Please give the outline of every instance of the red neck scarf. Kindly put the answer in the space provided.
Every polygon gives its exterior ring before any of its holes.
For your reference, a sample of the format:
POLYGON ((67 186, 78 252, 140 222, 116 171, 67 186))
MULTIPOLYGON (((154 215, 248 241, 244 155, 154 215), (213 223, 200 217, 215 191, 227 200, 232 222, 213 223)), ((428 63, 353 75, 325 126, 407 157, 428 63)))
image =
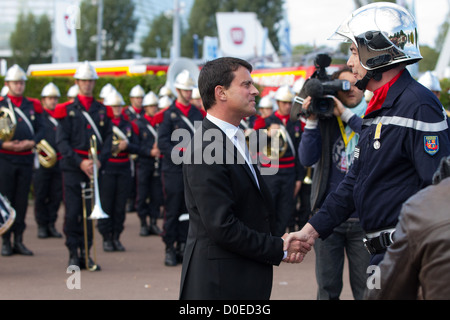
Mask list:
POLYGON ((114 125, 118 127, 121 120, 120 116, 118 117, 116 117, 111 120, 114 125))
POLYGON ((22 96, 18 97, 16 96, 12 96, 8 94, 7 95, 11 101, 16 107, 20 107, 22 103, 23 99, 23 97, 22 96))
POLYGON ((277 111, 279 110, 275 111, 275 116, 279 118, 282 122, 285 126, 286 125, 288 120, 289 120, 290 116, 291 115, 282 115, 277 111))
POLYGON ((175 104, 178 109, 187 117, 190 109, 191 107, 190 103, 188 106, 182 104, 178 101, 177 100, 175 104))
POLYGON ((366 115, 381 108, 381 107, 385 100, 388 92, 390 88, 397 80, 400 77, 404 70, 400 72, 392 79, 387 83, 381 87, 374 91, 374 94, 369 103, 365 114, 366 115))
POLYGON ((89 111, 89 109, 94 99, 93 97, 89 97, 80 95, 77 95, 78 99, 82 105, 86 108, 87 111, 89 111))
POLYGON ((49 110, 51 109, 44 108, 45 111, 52 117, 54 117, 55 109, 53 110, 49 110))
POLYGON ((153 117, 146 114, 144 114, 144 118, 151 124, 153 125, 153 117))

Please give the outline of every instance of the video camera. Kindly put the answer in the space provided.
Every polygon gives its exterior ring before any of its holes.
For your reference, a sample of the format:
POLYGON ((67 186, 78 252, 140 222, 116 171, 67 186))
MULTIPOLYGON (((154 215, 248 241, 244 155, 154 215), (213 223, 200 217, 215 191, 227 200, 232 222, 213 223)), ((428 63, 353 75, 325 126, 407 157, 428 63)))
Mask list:
POLYGON ((296 120, 300 116, 308 117, 311 114, 315 114, 320 118, 328 118, 333 116, 334 102, 331 96, 336 96, 339 91, 346 91, 350 90, 350 82, 346 80, 331 80, 331 78, 326 72, 326 68, 331 64, 331 57, 327 54, 318 54, 315 59, 314 63, 316 70, 310 78, 306 82, 299 95, 294 99, 294 106, 291 110, 295 112, 295 115, 291 114, 296 120), (307 111, 303 110, 301 106, 304 100, 307 96, 311 96, 311 103, 307 111))

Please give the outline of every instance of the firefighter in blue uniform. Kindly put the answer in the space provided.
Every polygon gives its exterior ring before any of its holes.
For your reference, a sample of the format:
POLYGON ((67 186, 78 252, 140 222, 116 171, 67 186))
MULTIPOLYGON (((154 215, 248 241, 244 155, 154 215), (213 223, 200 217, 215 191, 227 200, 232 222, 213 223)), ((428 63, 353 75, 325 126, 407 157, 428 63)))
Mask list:
POLYGON ((48 237, 62 238, 62 236, 56 229, 55 224, 63 197, 62 190, 62 176, 59 163, 61 156, 56 147, 56 131, 58 123, 54 116, 55 108, 61 95, 57 86, 50 81, 43 89, 41 93, 41 100, 43 108, 42 120, 45 131, 44 143, 48 143, 49 147, 38 145, 38 152, 42 153, 40 163, 34 174, 35 212, 35 218, 38 225, 38 238, 50 238, 48 237))
POLYGON ((103 102, 106 107, 112 109, 113 117, 112 121, 113 125, 113 143, 111 151, 111 156, 101 169, 100 182, 100 196, 103 210, 108 214, 109 219, 100 219, 98 222, 98 229, 103 238, 103 248, 105 252, 120 251, 126 251, 120 240, 120 236, 124 229, 124 225, 126 216, 126 204, 132 184, 130 154, 137 154, 139 147, 139 140, 135 126, 122 111, 123 107, 125 103, 121 94, 117 91, 113 90, 106 95, 103 102))
POLYGON ((188 221, 183 218, 187 212, 184 196, 184 189, 181 162, 175 163, 172 158, 174 156, 181 159, 189 141, 172 140, 172 133, 178 129, 183 129, 190 134, 191 139, 195 130, 194 126, 195 122, 203 120, 203 116, 200 110, 190 104, 192 91, 196 84, 188 70, 184 70, 177 75, 174 83, 177 93, 177 98, 169 108, 165 110, 163 119, 158 128, 158 147, 163 155, 162 162, 162 177, 165 202, 165 216, 163 230, 163 240, 166 246, 165 266, 175 266, 182 258, 186 241, 188 228, 188 221))
POLYGON ((27 78, 24 71, 17 65, 13 65, 7 72, 5 78, 5 84, 8 88, 8 92, 6 96, 0 98, 1 117, 6 121, 5 114, 9 113, 15 124, 15 130, 5 136, 0 135, 0 193, 8 199, 16 212, 16 217, 14 222, 10 229, 2 235, 3 241, 1 254, 4 256, 9 256, 15 253, 23 255, 33 255, 33 252, 26 247, 23 243, 23 234, 26 228, 25 221, 28 203, 28 197, 33 173, 34 155, 33 149, 38 142, 43 138, 44 132, 41 119, 42 115, 42 107, 39 101, 24 97, 23 95, 27 78), (14 234, 14 245, 11 244, 11 234, 14 234))
MULTIPOLYGON (((59 122, 56 140, 58 148, 62 155, 60 164, 63 176, 65 211, 64 233, 66 237, 65 244, 69 251, 69 264, 91 269, 95 262, 89 257, 87 267, 85 263, 85 254, 90 255, 85 250, 83 219, 82 194, 81 183, 90 184, 90 179, 93 175, 93 160, 89 158, 90 143, 92 135, 96 135, 98 154, 98 169, 105 165, 111 153, 112 139, 112 114, 104 105, 94 99, 93 90, 98 76, 94 68, 86 60, 77 70, 74 76, 75 81, 79 88, 79 93, 73 102, 68 102, 58 105, 55 110, 55 116, 59 122)), ((88 249, 92 246, 92 220, 87 219, 88 249)))
POLYGON ((286 85, 280 87, 275 93, 274 98, 279 108, 269 116, 264 119, 267 130, 278 129, 285 133, 280 142, 283 153, 275 162, 267 159, 261 161, 261 167, 272 167, 276 173, 274 174, 263 175, 263 178, 267 184, 270 190, 276 206, 276 229, 274 233, 275 236, 282 236, 286 231, 286 229, 295 212, 295 198, 300 189, 304 174, 304 169, 299 163, 297 150, 301 137, 301 127, 300 122, 296 122, 290 121, 290 113, 295 95, 291 88, 286 85))
POLYGON ((406 69, 406 65, 417 62, 422 58, 418 48, 416 23, 410 13, 402 7, 392 3, 374 3, 357 9, 337 30, 333 38, 351 40, 351 55, 347 63, 357 78, 356 86, 362 90, 366 89, 374 93, 366 112, 358 145, 355 149, 353 165, 338 188, 328 196, 321 208, 309 221, 302 230, 292 234, 286 241, 286 245, 294 238, 312 241, 318 237, 325 238, 332 232, 333 228, 345 221, 354 210, 358 212, 361 224, 366 234, 364 242, 371 255, 371 264, 378 264, 382 259, 387 248, 395 239, 395 228, 402 205, 409 197, 430 184, 441 159, 450 154, 449 130, 446 115, 440 102, 432 92, 414 80, 406 69))
POLYGON ((158 128, 154 117, 158 109, 158 98, 155 93, 151 91, 144 96, 143 103, 144 115, 134 121, 138 127, 139 139, 140 143, 136 169, 137 175, 137 211, 141 224, 139 236, 159 235, 162 233, 157 224, 157 220, 160 216, 160 209, 163 205, 163 197, 161 180, 160 151, 157 145, 157 132, 158 128))

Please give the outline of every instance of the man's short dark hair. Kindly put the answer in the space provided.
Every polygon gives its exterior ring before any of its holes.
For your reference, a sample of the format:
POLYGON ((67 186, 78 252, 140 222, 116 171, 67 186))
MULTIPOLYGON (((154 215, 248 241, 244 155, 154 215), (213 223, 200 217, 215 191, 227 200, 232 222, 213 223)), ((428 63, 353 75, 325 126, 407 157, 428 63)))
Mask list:
POLYGON ((253 67, 246 61, 238 58, 230 57, 223 57, 207 62, 200 72, 198 80, 198 86, 205 110, 207 110, 215 104, 215 87, 219 85, 224 87, 229 88, 234 78, 234 73, 241 65, 251 72, 253 67))
POLYGON ((338 79, 341 74, 345 72, 349 72, 352 73, 352 69, 347 66, 346 66, 341 69, 335 72, 331 75, 331 77, 333 80, 338 79))

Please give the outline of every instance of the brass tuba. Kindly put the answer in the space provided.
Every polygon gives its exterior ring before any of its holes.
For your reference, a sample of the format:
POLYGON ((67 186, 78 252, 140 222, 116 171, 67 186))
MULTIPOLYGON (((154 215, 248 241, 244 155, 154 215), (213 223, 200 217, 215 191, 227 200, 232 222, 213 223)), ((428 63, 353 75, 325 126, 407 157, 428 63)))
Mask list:
POLYGON ((263 155, 272 160, 276 160, 283 157, 288 148, 288 144, 286 135, 288 134, 283 127, 275 128, 270 128, 261 130, 266 137, 267 144, 263 147, 261 151, 262 151, 263 155))
POLYGON ((57 159, 57 155, 55 149, 44 139, 42 139, 36 146, 36 150, 39 162, 41 166, 45 168, 49 168, 53 167, 56 163, 57 159))
POLYGON ((119 143, 123 140, 124 140, 128 142, 128 140, 126 136, 117 126, 113 126, 113 135, 111 152, 114 157, 118 157, 117 156, 120 152, 119 147, 119 143))
POLYGON ((8 108, 4 107, 0 107, 0 140, 6 141, 10 141, 13 137, 16 129, 17 121, 14 112, 8 108))

